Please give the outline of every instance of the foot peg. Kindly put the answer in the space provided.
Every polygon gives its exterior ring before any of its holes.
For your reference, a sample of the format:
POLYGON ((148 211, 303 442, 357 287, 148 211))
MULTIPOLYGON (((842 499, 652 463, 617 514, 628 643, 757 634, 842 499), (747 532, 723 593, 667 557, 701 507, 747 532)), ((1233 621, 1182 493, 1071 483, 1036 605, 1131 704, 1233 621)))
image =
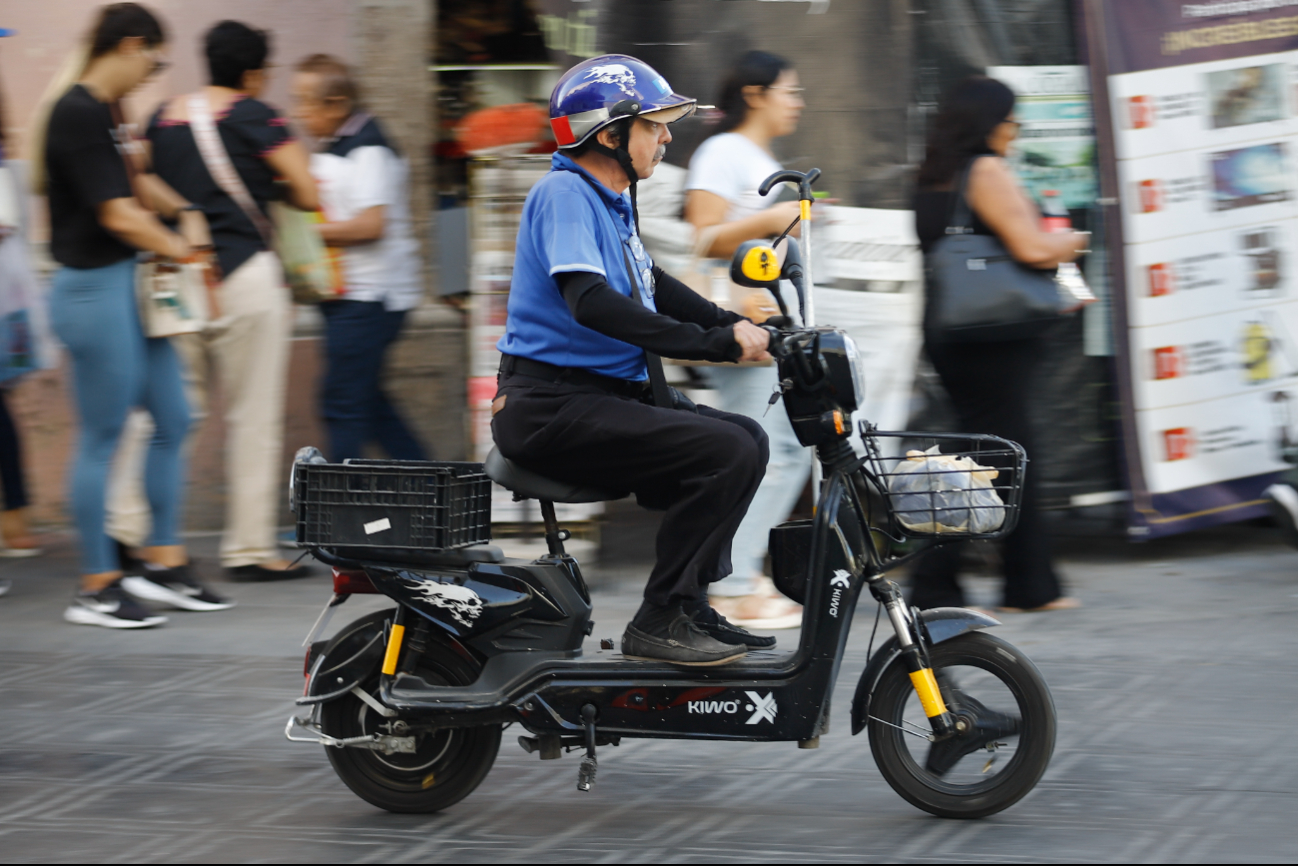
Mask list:
POLYGON ((585 704, 580 711, 585 729, 587 754, 581 762, 578 776, 577 789, 582 792, 589 792, 595 781, 597 769, 595 721, 597 710, 593 704, 585 704))

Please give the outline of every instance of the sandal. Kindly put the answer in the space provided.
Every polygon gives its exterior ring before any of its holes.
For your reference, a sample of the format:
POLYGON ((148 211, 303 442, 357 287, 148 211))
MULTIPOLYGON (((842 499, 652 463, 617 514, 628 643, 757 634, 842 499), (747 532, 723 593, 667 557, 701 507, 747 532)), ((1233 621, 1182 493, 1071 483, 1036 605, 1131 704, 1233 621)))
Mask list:
POLYGON ((1038 607, 1028 609, 1004 606, 997 608, 998 612, 1011 614, 1045 612, 1079 609, 1084 605, 1075 597, 1062 596, 1054 600, 1038 607))

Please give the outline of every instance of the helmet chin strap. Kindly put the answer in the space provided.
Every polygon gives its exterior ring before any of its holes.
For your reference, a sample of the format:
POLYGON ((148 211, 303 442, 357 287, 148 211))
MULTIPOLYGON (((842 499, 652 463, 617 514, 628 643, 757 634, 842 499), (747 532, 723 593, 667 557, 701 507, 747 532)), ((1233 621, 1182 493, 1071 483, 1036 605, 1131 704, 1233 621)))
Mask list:
POLYGON ((640 229, 639 222, 637 196, 638 173, 635 169, 632 158, 626 148, 625 144, 621 144, 616 149, 610 148, 597 141, 591 141, 590 149, 617 161, 624 171, 630 184, 630 193, 635 225, 638 234, 640 229))
MULTIPOLYGON (((627 147, 632 131, 634 120, 630 120, 626 125, 620 138, 619 146, 615 149, 607 147, 596 139, 591 142, 590 149, 614 159, 623 169, 629 182, 634 221, 637 235, 640 229, 639 222, 637 196, 638 173, 635 168, 627 147)), ((634 118, 640 111, 641 103, 630 100, 625 100, 613 106, 610 112, 612 117, 634 118)))

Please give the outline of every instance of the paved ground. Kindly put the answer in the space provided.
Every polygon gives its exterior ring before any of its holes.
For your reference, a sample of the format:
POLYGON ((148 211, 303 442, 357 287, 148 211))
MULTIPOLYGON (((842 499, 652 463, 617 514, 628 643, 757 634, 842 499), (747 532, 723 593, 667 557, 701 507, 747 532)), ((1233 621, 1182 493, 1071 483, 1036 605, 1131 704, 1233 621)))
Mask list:
MULTIPOLYGON (((655 861, 1293 861, 1298 859, 1298 754, 1291 731, 1298 685, 1298 553, 1280 546, 1269 530, 1239 527, 1134 548, 1111 542, 1072 542, 1063 568, 1087 606, 1083 611, 1012 618, 999 632, 1034 657, 1052 686, 1062 724, 1053 764, 1037 791, 1007 813, 977 822, 944 821, 919 813, 890 791, 874 769, 865 737, 851 738, 844 713, 865 653, 871 607, 863 604, 837 697, 838 717, 818 752, 793 746, 635 741, 601 752, 599 783, 591 795, 575 791, 576 757, 543 764, 519 750, 509 730, 494 770, 474 796, 439 816, 397 816, 374 810, 339 784, 318 747, 286 743, 280 732, 301 687, 301 640, 328 592, 324 580, 261 586, 217 584, 241 603, 231 613, 175 615, 167 627, 145 634, 65 626, 59 618, 76 570, 69 543, 57 540, 42 561, 0 564, 16 586, 0 607, 0 862, 235 861, 316 862, 655 861)), ((635 604, 634 573, 604 572, 596 597, 597 636, 617 636, 635 604)), ((991 581, 975 581, 975 601, 991 603, 991 581)), ((199 539, 194 547, 211 561, 214 539, 199 539)))

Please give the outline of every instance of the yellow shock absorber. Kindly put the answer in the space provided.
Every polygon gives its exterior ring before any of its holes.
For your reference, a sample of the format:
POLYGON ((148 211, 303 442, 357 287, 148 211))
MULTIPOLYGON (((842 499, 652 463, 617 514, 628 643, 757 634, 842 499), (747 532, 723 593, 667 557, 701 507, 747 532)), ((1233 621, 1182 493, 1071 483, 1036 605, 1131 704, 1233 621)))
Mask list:
POLYGON ((403 625, 393 624, 391 628, 390 636, 381 670, 382 674, 390 676, 395 674, 402 644, 405 629, 403 625))
POLYGON ((800 215, 802 220, 810 221, 811 217, 811 210, 812 202, 809 200, 800 200, 800 215))
POLYGON ((931 718, 943 715, 947 710, 931 667, 923 669, 909 674, 910 678, 927 717, 931 718))

